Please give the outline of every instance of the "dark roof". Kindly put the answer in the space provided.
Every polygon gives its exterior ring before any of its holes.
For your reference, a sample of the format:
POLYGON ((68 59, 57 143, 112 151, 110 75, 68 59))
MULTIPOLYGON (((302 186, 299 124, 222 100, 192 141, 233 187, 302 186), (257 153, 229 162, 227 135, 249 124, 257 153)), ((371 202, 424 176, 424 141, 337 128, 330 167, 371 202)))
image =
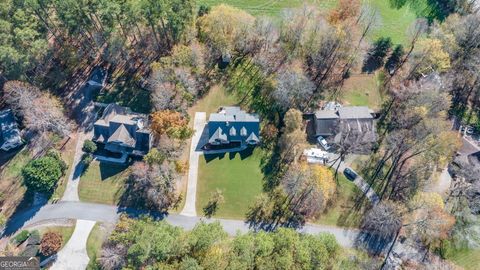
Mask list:
POLYGON ((339 118, 339 116, 336 111, 332 110, 320 110, 316 112, 315 113, 315 117, 318 119, 335 119, 339 118))
POLYGON ((220 141, 227 141, 227 136, 219 126, 216 131, 212 134, 209 140, 209 143, 212 143, 220 141))
MULTIPOLYGON (((113 144, 120 144, 121 147, 125 147, 131 150, 132 149, 142 152, 148 152, 151 145, 151 137, 150 132, 147 128, 147 123, 148 119, 146 115, 131 112, 130 108, 123 107, 112 103, 106 107, 101 118, 94 123, 94 136, 93 140, 100 143, 113 144)), ((108 149, 121 149, 118 147, 111 147, 108 149)))
POLYGON ((248 113, 240 109, 240 107, 223 107, 219 113, 214 113, 210 115, 208 126, 209 138, 209 143, 228 141, 241 141, 245 142, 249 140, 252 142, 260 142, 259 128, 260 119, 257 114, 248 113))
POLYGON ((333 135, 338 124, 338 120, 336 119, 317 119, 315 122, 315 131, 317 136, 321 135, 324 136, 328 136, 333 135))
POLYGON ((129 146, 133 147, 135 144, 135 139, 131 136, 129 132, 126 128, 122 123, 108 139, 108 142, 120 142, 129 146))
POLYGON ((372 139, 368 140, 375 140, 375 129, 373 121, 373 117, 369 108, 365 106, 349 106, 347 107, 341 107, 332 110, 326 109, 315 112, 315 131, 316 135, 329 136, 339 132, 345 131, 361 133, 373 133, 364 135, 372 139))
POLYGON ((467 156, 468 160, 472 165, 476 166, 480 166, 480 151, 473 153, 467 156))
POLYGON ((22 144, 22 141, 18 127, 13 114, 11 110, 7 108, 7 110, 0 111, 0 147, 8 144, 10 145, 9 149, 16 147, 22 144))

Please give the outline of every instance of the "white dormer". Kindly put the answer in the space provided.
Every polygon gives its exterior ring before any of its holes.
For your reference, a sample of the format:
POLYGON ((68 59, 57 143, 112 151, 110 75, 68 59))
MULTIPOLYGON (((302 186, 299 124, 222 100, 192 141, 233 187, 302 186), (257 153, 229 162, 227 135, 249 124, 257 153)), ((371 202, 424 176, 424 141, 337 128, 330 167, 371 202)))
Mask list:
POLYGON ((236 130, 233 126, 232 126, 230 130, 229 131, 229 135, 232 136, 236 136, 237 131, 236 130))
POLYGON ((247 136, 247 131, 245 127, 242 127, 240 131, 240 135, 243 136, 247 136))

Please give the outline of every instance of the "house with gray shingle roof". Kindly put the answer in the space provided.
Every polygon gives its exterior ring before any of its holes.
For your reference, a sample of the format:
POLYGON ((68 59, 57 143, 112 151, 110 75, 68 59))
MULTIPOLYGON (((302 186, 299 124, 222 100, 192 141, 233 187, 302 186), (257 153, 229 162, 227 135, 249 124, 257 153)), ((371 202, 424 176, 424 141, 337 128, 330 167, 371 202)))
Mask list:
POLYGON ((212 146, 233 145, 243 146, 250 145, 256 145, 260 143, 260 120, 258 115, 245 112, 238 107, 224 107, 217 113, 212 113, 209 118, 208 125, 208 145, 212 146))
POLYGON ((372 142, 376 140, 376 134, 373 113, 374 112, 365 106, 348 106, 344 107, 325 108, 314 113, 315 119, 314 123, 315 133, 316 136, 322 136, 326 137, 331 136, 338 135, 342 133, 349 133, 362 134, 362 136, 367 141, 372 142))
POLYGON ((8 151, 17 147, 23 144, 22 138, 21 138, 19 129, 12 111, 9 109, 0 111, 0 149, 4 151, 8 151))
POLYGON ((94 134, 93 141, 104 146, 104 149, 116 153, 129 154, 139 156, 145 155, 150 149, 152 145, 152 136, 148 127, 148 119, 147 115, 132 112, 129 108, 123 107, 112 103, 106 107, 101 118, 94 123, 94 134))

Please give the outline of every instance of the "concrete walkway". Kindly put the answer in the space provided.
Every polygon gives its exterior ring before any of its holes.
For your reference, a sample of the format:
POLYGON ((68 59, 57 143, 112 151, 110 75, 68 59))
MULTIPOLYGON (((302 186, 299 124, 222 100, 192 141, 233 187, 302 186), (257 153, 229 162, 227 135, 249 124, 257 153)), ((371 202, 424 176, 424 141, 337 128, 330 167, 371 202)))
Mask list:
POLYGON ((77 220, 75 229, 71 237, 63 249, 58 252, 56 259, 52 266, 49 270, 85 270, 90 260, 88 256, 86 246, 88 237, 96 222, 87 220, 77 220))
POLYGON ((196 195, 198 172, 198 164, 199 158, 202 153, 198 146, 201 137, 206 124, 206 112, 196 112, 194 119, 194 134, 192 138, 190 147, 189 166, 186 199, 185 204, 183 209, 180 215, 191 216, 196 216, 196 195))

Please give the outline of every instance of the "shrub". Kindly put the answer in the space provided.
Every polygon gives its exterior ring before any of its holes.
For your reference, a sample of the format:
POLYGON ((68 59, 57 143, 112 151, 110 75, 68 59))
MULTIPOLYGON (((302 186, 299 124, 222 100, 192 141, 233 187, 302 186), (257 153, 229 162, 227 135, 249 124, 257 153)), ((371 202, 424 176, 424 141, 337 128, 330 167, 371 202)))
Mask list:
POLYGON ((12 240, 13 243, 17 244, 17 245, 22 243, 26 240, 27 240, 30 235, 29 231, 25 230, 23 230, 15 236, 12 240))
POLYGON ((143 160, 149 164, 149 165, 158 164, 162 164, 165 159, 165 155, 159 151, 155 148, 153 148, 144 156, 143 160))
POLYGON ((87 153, 93 153, 97 150, 97 146, 93 141, 89 140, 85 140, 83 145, 82 150, 87 153))
POLYGON ((86 153, 82 155, 82 162, 84 165, 86 169, 93 160, 93 156, 91 154, 87 153, 86 153))
POLYGON ((46 232, 43 236, 41 240, 40 247, 40 251, 43 255, 48 256, 55 254, 61 247, 62 243, 62 235, 56 232, 46 232))
POLYGON ((57 158, 50 155, 45 156, 31 161, 22 169, 22 174, 26 185, 30 190, 41 192, 47 192, 51 191, 56 184, 58 180, 63 174, 66 168, 65 164, 62 160, 57 158))

